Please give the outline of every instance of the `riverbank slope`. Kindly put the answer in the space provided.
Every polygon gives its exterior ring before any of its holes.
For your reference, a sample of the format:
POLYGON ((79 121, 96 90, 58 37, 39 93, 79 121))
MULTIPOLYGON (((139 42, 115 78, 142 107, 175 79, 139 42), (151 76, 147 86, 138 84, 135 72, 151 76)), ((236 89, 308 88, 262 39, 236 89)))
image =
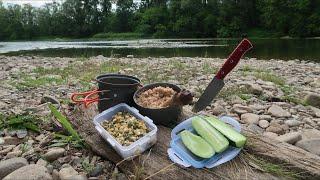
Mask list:
MULTIPOLYGON (((113 165, 88 151, 76 149, 70 142, 63 143, 53 136, 55 123, 51 118, 49 109, 45 103, 50 102, 68 108, 70 93, 84 91, 95 87, 95 83, 90 81, 100 74, 107 73, 117 73, 133 75, 139 77, 144 84, 156 82, 168 82, 176 84, 193 92, 197 99, 213 77, 215 73, 225 60, 217 58, 191 58, 185 57, 163 58, 109 58, 101 56, 89 58, 58 58, 13 56, 15 57, 0 56, 0 110, 3 117, 7 117, 13 114, 31 114, 40 118, 36 124, 41 130, 39 134, 31 131, 14 132, 10 131, 10 125, 4 125, 1 132, 4 140, 13 139, 16 143, 11 143, 1 147, 0 159, 4 160, 14 157, 22 157, 27 159, 29 163, 38 163, 45 166, 49 166, 52 170, 49 174, 63 176, 63 168, 73 169, 74 175, 111 177, 115 170, 113 165), (48 154, 58 154, 48 163, 42 161, 41 157, 48 156, 48 154), (57 149, 53 148, 53 144, 61 147, 57 149), (70 167, 62 164, 70 164, 70 167)), ((279 141, 284 141, 302 148, 314 154, 320 155, 317 145, 320 138, 320 107, 319 103, 320 95, 320 64, 302 61, 262 60, 253 59, 242 59, 237 68, 225 78, 226 85, 206 112, 216 115, 230 115, 257 133, 279 141)))

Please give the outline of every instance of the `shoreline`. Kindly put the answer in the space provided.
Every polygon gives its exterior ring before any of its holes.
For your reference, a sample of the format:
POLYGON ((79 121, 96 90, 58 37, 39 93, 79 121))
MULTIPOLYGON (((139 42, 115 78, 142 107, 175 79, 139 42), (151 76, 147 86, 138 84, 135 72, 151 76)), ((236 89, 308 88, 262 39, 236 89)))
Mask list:
MULTIPOLYGON (((29 163, 33 162, 38 164, 39 158, 36 154, 43 155, 54 150, 50 145, 52 140, 40 150, 36 151, 41 140, 53 136, 55 124, 51 117, 51 113, 47 106, 47 102, 51 102, 63 108, 68 108, 70 104, 70 95, 74 92, 81 92, 92 89, 97 85, 90 81, 98 75, 105 73, 118 73, 136 76, 145 84, 157 82, 167 82, 175 84, 194 93, 197 100, 218 69, 222 66, 224 59, 218 58, 197 58, 183 57, 161 58, 109 58, 101 55, 89 58, 44 57, 28 56, 0 56, 0 111, 3 116, 28 113, 39 117, 41 121, 38 125, 41 130, 40 133, 28 132, 23 138, 33 141, 28 149, 29 155, 20 153, 23 142, 10 146, 6 153, 0 154, 0 159, 4 160, 14 157, 22 157, 28 159, 29 163)), ((307 147, 305 141, 310 142, 310 137, 320 139, 320 107, 313 100, 320 97, 320 63, 295 60, 286 61, 280 60, 258 60, 254 58, 244 58, 232 72, 225 79, 226 84, 218 96, 205 111, 214 115, 227 115, 235 118, 243 125, 255 132, 276 140, 287 142, 302 148, 312 153, 319 155, 319 149, 311 145, 307 147)), ((52 162, 65 159, 58 167, 52 167, 53 171, 64 168, 63 163, 70 163, 73 169, 79 174, 90 175, 83 167, 71 163, 75 159, 89 159, 89 163, 94 160, 93 167, 102 166, 107 170, 98 176, 111 177, 115 166, 108 161, 104 160, 85 149, 76 149, 70 145, 70 149, 59 147, 62 154, 52 162)), ((18 142, 21 138, 13 137, 8 128, 2 134, 3 138, 12 138, 18 142)))

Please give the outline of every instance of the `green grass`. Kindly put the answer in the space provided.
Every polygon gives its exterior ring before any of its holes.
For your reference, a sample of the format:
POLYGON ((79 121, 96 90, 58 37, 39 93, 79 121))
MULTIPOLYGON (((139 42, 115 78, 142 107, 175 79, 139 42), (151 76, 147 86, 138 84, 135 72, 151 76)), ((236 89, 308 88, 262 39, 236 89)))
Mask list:
POLYGON ((48 85, 59 85, 65 83, 65 79, 64 81, 62 78, 46 76, 40 77, 35 79, 28 76, 26 77, 24 77, 22 82, 15 83, 11 83, 19 90, 23 90, 31 88, 36 88, 48 85))
POLYGON ((291 171, 289 167, 288 167, 284 164, 276 164, 272 163, 260 158, 256 157, 255 157, 252 155, 250 155, 251 158, 249 159, 253 160, 253 162, 260 166, 265 172, 276 175, 285 179, 299 179, 303 178, 302 174, 297 173, 299 172, 291 171))
POLYGON ((205 74, 216 74, 217 70, 217 68, 212 66, 211 65, 210 63, 206 62, 202 64, 202 69, 205 74))
POLYGON ((7 129, 11 130, 11 129, 15 130, 20 129, 26 129, 31 130, 35 132, 40 132, 39 126, 40 122, 41 122, 39 118, 33 115, 29 114, 17 114, 19 115, 12 114, 7 116, 0 114, 0 130, 7 129))
POLYGON ((231 86, 233 87, 223 88, 218 95, 218 97, 225 99, 227 99, 227 100, 233 95, 239 96, 241 99, 246 100, 250 99, 252 95, 251 94, 251 93, 247 88, 235 86, 231 86))
POLYGON ((69 135, 64 135, 56 133, 55 136, 56 139, 51 146, 54 147, 60 146, 64 146, 68 144, 70 144, 74 147, 78 148, 82 148, 86 146, 82 139, 75 129, 74 129, 69 121, 65 116, 61 114, 55 106, 51 104, 49 104, 49 109, 50 109, 52 114, 59 122, 66 131, 67 131, 69 135))
POLYGON ((115 39, 119 40, 128 39, 138 39, 143 37, 143 34, 139 33, 134 33, 130 32, 126 33, 114 33, 108 32, 110 33, 99 33, 92 36, 92 39, 115 39))
POLYGON ((283 86, 285 84, 285 80, 279 76, 274 74, 275 73, 267 72, 255 72, 253 75, 257 78, 263 80, 263 81, 267 81, 272 82, 278 85, 283 86))
POLYGON ((38 67, 31 72, 36 74, 36 78, 32 77, 28 74, 20 74, 17 78, 21 79, 17 82, 10 83, 18 89, 23 90, 50 85, 58 85, 65 84, 69 81, 70 77, 76 78, 82 86, 84 88, 90 88, 92 84, 91 80, 95 79, 96 76, 100 74, 111 73, 118 73, 121 69, 126 68, 131 66, 126 64, 115 62, 105 62, 100 65, 94 64, 86 61, 86 58, 83 58, 72 64, 64 68, 48 68, 38 67))

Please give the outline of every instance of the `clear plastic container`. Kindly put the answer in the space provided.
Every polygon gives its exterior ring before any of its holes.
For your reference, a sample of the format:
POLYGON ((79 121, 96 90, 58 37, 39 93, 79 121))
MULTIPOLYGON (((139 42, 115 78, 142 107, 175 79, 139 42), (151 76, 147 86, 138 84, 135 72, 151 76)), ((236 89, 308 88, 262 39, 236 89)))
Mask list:
POLYGON ((149 118, 145 116, 141 115, 137 109, 133 107, 131 107, 124 103, 121 103, 104 111, 96 116, 95 116, 93 121, 95 125, 95 127, 99 133, 116 151, 122 157, 126 159, 126 158, 133 157, 140 154, 149 148, 154 144, 156 143, 157 139, 157 127, 150 118, 149 118), (123 111, 127 112, 134 116, 138 119, 144 121, 149 131, 147 134, 128 146, 123 146, 111 135, 101 126, 102 121, 107 121, 111 120, 114 115, 118 112, 123 112, 123 111))

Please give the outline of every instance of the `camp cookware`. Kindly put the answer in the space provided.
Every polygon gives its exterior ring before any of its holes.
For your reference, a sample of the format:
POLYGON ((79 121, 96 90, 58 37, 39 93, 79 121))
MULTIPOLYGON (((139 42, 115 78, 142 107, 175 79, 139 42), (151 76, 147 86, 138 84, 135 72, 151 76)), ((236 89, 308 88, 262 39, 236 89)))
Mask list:
POLYGON ((72 93, 71 100, 76 103, 83 103, 86 107, 92 103, 98 102, 98 106, 99 112, 101 112, 111 107, 120 103, 125 103, 129 105, 134 105, 133 99, 133 95, 138 88, 142 86, 139 79, 135 77, 126 75, 114 74, 104 74, 104 75, 97 76, 95 80, 98 84, 98 88, 92 91, 85 92, 79 93, 72 93))
POLYGON ((169 126, 176 122, 178 118, 181 113, 183 105, 191 103, 193 98, 192 94, 188 91, 186 90, 182 90, 176 85, 168 83, 153 83, 155 84, 151 84, 147 85, 136 91, 133 97, 134 101, 136 105, 135 105, 140 112, 140 113, 153 119, 154 123, 160 125, 169 126), (164 87, 169 87, 176 91, 177 92, 173 97, 172 102, 168 107, 155 109, 144 107, 138 104, 138 99, 140 94, 145 91, 152 89, 159 86, 164 87))
POLYGON ((243 39, 234 50, 230 55, 222 67, 218 72, 214 78, 209 84, 202 95, 201 95, 199 99, 195 104, 193 110, 195 112, 201 111, 203 109, 208 105, 209 105, 214 98, 220 91, 223 87, 224 86, 224 82, 223 80, 228 73, 237 65, 243 55, 249 50, 253 47, 249 40, 247 39, 243 39))
POLYGON ((137 99, 138 99, 140 94, 145 91, 157 87, 161 86, 162 87, 169 87, 176 91, 176 92, 180 92, 181 90, 177 85, 166 83, 153 83, 155 84, 150 84, 143 87, 135 92, 133 98, 137 108, 141 114, 142 114, 151 118, 155 124, 167 125, 171 124, 176 121, 181 113, 182 109, 181 106, 171 106, 163 108, 155 109, 147 108, 142 106, 138 104, 137 99))

